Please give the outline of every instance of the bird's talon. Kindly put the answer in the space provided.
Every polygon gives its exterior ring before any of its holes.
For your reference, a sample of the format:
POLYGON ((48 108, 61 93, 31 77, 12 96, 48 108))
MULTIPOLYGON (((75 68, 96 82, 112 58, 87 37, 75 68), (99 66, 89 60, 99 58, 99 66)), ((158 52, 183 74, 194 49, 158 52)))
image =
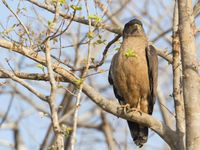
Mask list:
POLYGON ((124 113, 128 112, 129 108, 130 110, 130 105, 128 104, 124 104, 126 105, 121 105, 121 107, 124 113))
POLYGON ((133 112, 139 112, 141 116, 142 114, 142 113, 140 109, 136 108, 132 108, 127 111, 128 113, 133 112))

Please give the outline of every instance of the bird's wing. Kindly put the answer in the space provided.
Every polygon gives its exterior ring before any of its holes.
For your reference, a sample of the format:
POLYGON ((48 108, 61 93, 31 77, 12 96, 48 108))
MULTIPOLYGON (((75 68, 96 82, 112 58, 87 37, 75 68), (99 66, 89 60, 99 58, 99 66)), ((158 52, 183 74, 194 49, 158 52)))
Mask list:
POLYGON ((115 60, 117 56, 117 54, 115 54, 112 59, 111 64, 109 70, 108 80, 111 85, 115 84, 113 82, 113 69, 115 62, 115 60))
POLYGON ((109 71, 108 80, 111 85, 113 85, 113 89, 115 96, 118 100, 120 104, 124 104, 124 99, 123 98, 119 93, 115 85, 114 81, 113 77, 114 79, 113 73, 113 69, 116 69, 114 67, 116 56, 117 58, 117 54, 115 54, 112 59, 109 71))
POLYGON ((153 110, 153 106, 154 106, 157 94, 157 90, 158 70, 158 61, 157 54, 155 49, 152 45, 148 45, 150 46, 147 46, 146 50, 146 54, 148 66, 149 81, 151 94, 150 95, 149 110, 149 114, 152 114, 153 110))
POLYGON ((116 55, 114 55, 112 60, 111 63, 109 70, 108 80, 111 86, 112 84, 113 86, 113 82, 112 71, 113 63, 115 56, 116 55))

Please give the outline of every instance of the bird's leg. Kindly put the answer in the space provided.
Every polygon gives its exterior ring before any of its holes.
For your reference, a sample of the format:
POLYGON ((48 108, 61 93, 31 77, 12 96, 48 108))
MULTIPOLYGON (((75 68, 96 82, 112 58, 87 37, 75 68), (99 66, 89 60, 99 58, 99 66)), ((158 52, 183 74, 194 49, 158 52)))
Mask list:
POLYGON ((137 105, 137 107, 136 108, 140 110, 140 104, 141 98, 139 98, 137 105))
POLYGON ((121 107, 124 113, 125 113, 130 109, 130 105, 127 103, 128 104, 121 105, 121 107))
POLYGON ((137 107, 135 108, 131 108, 126 112, 134 112, 132 111, 136 112, 139 112, 141 116, 142 114, 142 112, 140 108, 140 103, 141 99, 139 98, 137 105, 137 107))

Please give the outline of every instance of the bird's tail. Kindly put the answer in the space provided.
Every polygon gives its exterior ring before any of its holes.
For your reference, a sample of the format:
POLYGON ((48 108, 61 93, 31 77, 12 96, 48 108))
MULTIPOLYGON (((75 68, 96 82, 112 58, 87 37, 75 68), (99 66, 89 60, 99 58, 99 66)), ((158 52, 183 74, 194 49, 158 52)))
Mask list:
POLYGON ((128 121, 128 124, 131 134, 132 137, 134 142, 135 142, 135 144, 141 148, 143 145, 143 144, 147 142, 148 136, 148 128, 133 122, 128 121))

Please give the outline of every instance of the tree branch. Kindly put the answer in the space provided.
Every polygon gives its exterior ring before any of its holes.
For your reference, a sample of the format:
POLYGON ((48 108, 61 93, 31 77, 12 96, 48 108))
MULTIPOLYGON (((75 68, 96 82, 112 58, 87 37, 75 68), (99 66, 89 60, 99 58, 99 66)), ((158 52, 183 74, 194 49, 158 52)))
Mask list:
POLYGON ((182 93, 182 87, 181 83, 182 79, 182 75, 181 70, 182 70, 182 66, 180 58, 181 54, 180 47, 180 43, 178 33, 178 11, 177 0, 175 0, 174 8, 173 21, 173 32, 172 39, 173 57, 173 61, 172 65, 173 71, 173 93, 174 101, 176 116, 176 129, 177 135, 178 147, 181 149, 185 149, 184 146, 183 135, 184 137, 185 131, 185 120, 184 107, 184 103, 182 93))
MULTIPOLYGON (((98 25, 95 21, 91 21, 91 25, 99 28, 105 29, 109 31, 117 34, 122 33, 121 31, 123 30, 120 28, 115 27, 114 29, 112 25, 102 24, 104 23, 98 23, 98 25)), ((70 15, 66 14, 65 13, 60 11, 59 15, 66 19, 73 19, 73 21, 87 25, 89 25, 89 21, 88 20, 81 17, 70 15)), ((55 11, 54 7, 49 6, 51 5, 46 5, 37 1, 38 0, 26 0, 29 2, 35 4, 35 5, 44 9, 53 13, 55 13, 55 11)))
POLYGON ((106 140, 108 147, 109 150, 113 150, 115 149, 115 145, 112 133, 112 128, 106 117, 106 114, 102 111, 101 110, 101 115, 102 123, 101 127, 103 132, 106 139, 106 140))
POLYGON ((5 74, 13 80, 17 82, 22 85, 34 94, 41 99, 45 101, 47 101, 47 97, 41 93, 40 93, 34 89, 21 79, 17 77, 12 73, 10 73, 10 72, 5 70, 1 68, 0 67, 0 72, 4 73, 5 74))
MULTIPOLYGON (((89 68, 90 64, 91 54, 91 40, 90 38, 88 44, 88 48, 87 61, 86 66, 83 71, 81 75, 81 79, 82 83, 80 84, 76 100, 76 106, 73 119, 73 128, 71 140, 70 150, 74 150, 76 141, 75 138, 76 140, 77 121, 78 123, 78 113, 80 106, 79 108, 80 104, 81 96, 83 88, 83 85, 85 81, 87 72, 89 68)), ((89 16, 90 16, 89 10, 89 6, 86 0, 85 1, 86 9, 88 17, 89 16)), ((91 33, 92 32, 91 25, 91 19, 89 19, 89 31, 87 32, 91 33)))
POLYGON ((200 11, 200 0, 198 0, 198 2, 194 5, 193 9, 193 13, 192 14, 193 18, 195 18, 199 15, 200 11))
POLYGON ((24 29, 29 39, 30 43, 31 47, 32 46, 32 42, 29 31, 28 30, 24 24, 20 19, 18 16, 12 9, 5 0, 2 0, 3 3, 15 17, 24 29))
MULTIPOLYGON (((100 28, 105 29, 113 33, 115 33, 121 35, 122 35, 122 28, 116 27, 111 26, 113 25, 109 25, 102 23, 98 23, 98 25, 95 21, 91 21, 91 24, 92 26, 100 28)), ((87 25, 89 25, 89 20, 85 19, 84 18, 71 15, 65 14, 65 13, 60 11, 59 15, 66 19, 72 19, 73 21, 87 25)), ((35 5, 44 9, 52 13, 55 13, 55 9, 52 7, 51 6, 40 3, 36 0, 26 0, 29 2, 35 4, 35 5)), ((171 63, 172 61, 172 57, 170 54, 168 57, 168 53, 166 56, 166 53, 157 48, 156 47, 157 54, 163 58, 171 63)))
MULTIPOLYGON (((162 123, 151 116, 147 114, 144 113, 128 112, 124 114, 124 112, 120 110, 121 106, 116 102, 115 102, 108 100, 99 94, 95 89, 88 85, 88 84, 84 83, 83 86, 83 92, 94 102, 104 110, 114 115, 125 119, 128 120, 142 124, 152 129, 153 130, 160 136, 170 145, 172 149, 176 147, 175 132, 167 126, 162 123)), ((46 66, 45 59, 41 56, 38 54, 36 55, 34 51, 30 49, 26 48, 14 43, 9 42, 4 40, 0 40, 0 46, 11 50, 21 54, 32 59, 45 66, 46 66), (4 45, 1 44, 5 43, 4 44, 4 45)), ((66 80, 72 83, 77 86, 79 86, 77 82, 77 80, 79 80, 72 72, 65 69, 55 64, 54 66, 53 64, 53 70, 57 73, 66 78, 66 80)))
POLYGON ((54 31, 54 29, 58 20, 59 16, 60 8, 60 1, 58 0, 56 2, 54 20, 53 18, 52 24, 47 30, 47 37, 48 37, 45 43, 45 52, 46 64, 50 81, 51 88, 50 95, 48 98, 48 101, 51 112, 51 116, 53 128, 54 132, 56 136, 55 147, 55 149, 64 150, 64 133, 61 129, 59 122, 58 113, 58 108, 57 110, 55 99, 56 101, 56 91, 57 87, 56 82, 54 75, 52 61, 51 57, 50 40, 50 36, 52 31, 54 31))
MULTIPOLYGON (((15 76, 21 79, 33 80, 42 81, 49 81, 49 77, 48 74, 31 73, 18 72, 13 73, 16 75, 15 76)), ((67 80, 61 76, 57 76, 59 75, 55 76, 55 80, 58 82, 64 82, 67 80)), ((8 75, 2 72, 0 72, 0 78, 10 78, 8 75)), ((7 72, 12 73, 14 72, 9 71, 7 72)))

